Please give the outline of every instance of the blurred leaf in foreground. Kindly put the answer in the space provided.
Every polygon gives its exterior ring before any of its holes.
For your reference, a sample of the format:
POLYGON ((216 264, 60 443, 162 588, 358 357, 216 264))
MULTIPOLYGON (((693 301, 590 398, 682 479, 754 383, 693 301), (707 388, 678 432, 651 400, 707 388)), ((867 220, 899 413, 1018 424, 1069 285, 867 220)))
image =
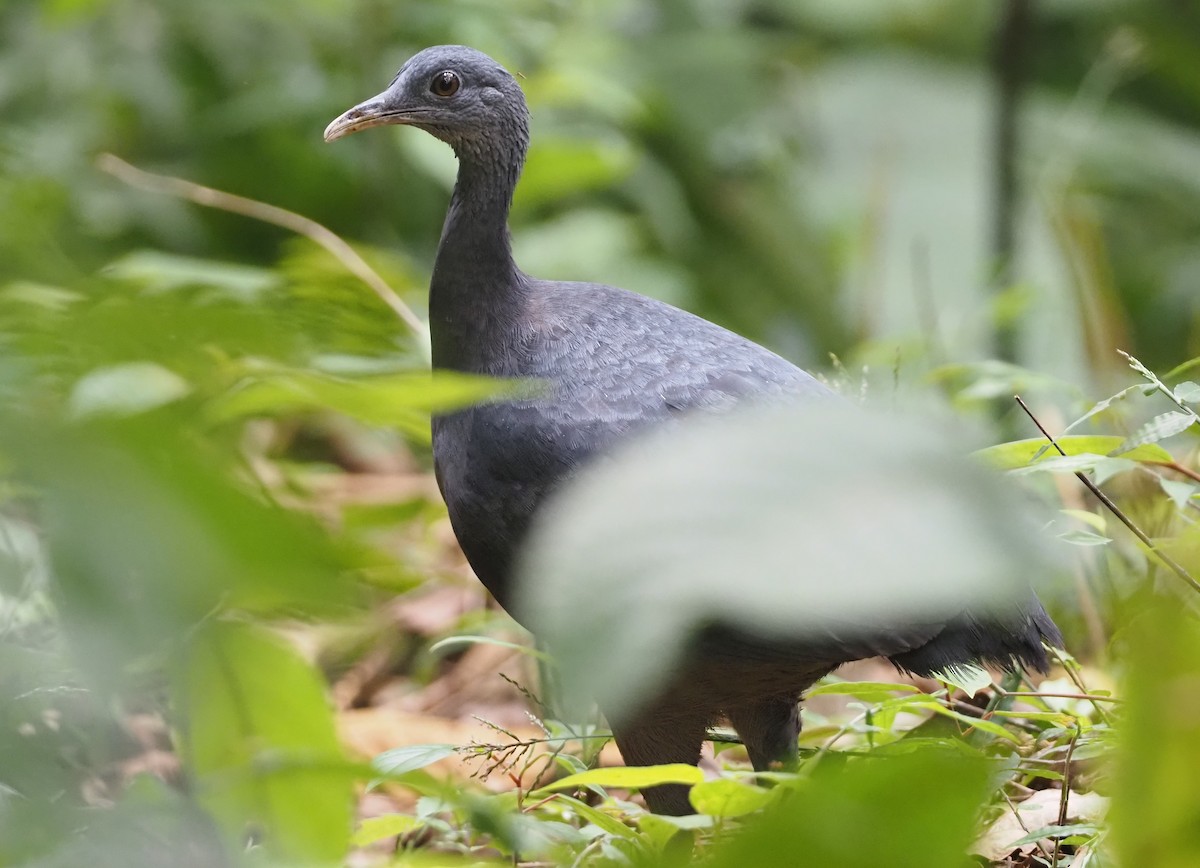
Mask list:
POLYGON ((325 863, 339 860, 347 847, 351 825, 351 781, 358 772, 343 760, 321 678, 294 651, 262 629, 243 624, 213 622, 205 627, 190 648, 177 682, 175 703, 183 721, 182 752, 197 786, 200 799, 222 825, 235 850, 253 830, 261 833, 266 850, 285 864, 325 863))
POLYGON ((970 445, 948 425, 829 402, 817 405, 758 408, 717 418, 693 419, 634 441, 583 473, 543 510, 528 552, 518 609, 544 634, 566 668, 568 684, 581 679, 605 709, 630 709, 672 669, 687 641, 700 627, 726 626, 771 639, 824 638, 946 619, 969 607, 977 611, 1027 598, 1030 581, 1055 568, 1026 504, 1003 479, 966 455, 970 445))
POLYGON ((950 750, 923 750, 912 755, 867 759, 817 772, 810 777, 792 782, 769 809, 729 842, 714 849, 709 868, 798 864, 844 868, 935 868, 964 866, 966 851, 974 835, 976 813, 988 789, 988 762, 980 758, 965 757, 950 750))
POLYGON ((1125 744, 1114 785, 1110 816, 1114 846, 1122 864, 1150 868, 1183 868, 1200 864, 1200 783, 1195 770, 1200 767, 1200 628, 1194 614, 1170 598, 1156 600, 1132 619, 1126 632, 1131 645, 1131 666, 1126 679, 1128 717, 1123 732, 1125 744))

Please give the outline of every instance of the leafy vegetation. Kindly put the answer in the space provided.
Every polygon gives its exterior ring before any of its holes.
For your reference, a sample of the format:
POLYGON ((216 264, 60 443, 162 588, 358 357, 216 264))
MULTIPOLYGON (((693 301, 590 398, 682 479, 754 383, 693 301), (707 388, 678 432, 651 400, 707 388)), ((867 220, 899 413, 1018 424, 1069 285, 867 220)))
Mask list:
POLYGON ((1196 864, 1200 545, 1198 239, 1200 140, 1200 14, 1185 4, 1031 2, 1018 118, 1020 207, 1005 216, 989 193, 1005 157, 990 136, 1000 14, 1011 5, 958 1, 714 4, 699 0, 479 3, 18 0, 0 6, 0 294, 0 865, 434 864, 725 865, 962 865, 967 852, 988 865, 1179 866, 1196 864), (617 283, 682 304, 814 365, 864 408, 860 428, 830 442, 802 442, 786 421, 734 420, 654 458, 632 455, 597 474, 533 558, 549 580, 585 575, 591 599, 547 597, 580 647, 564 648, 562 672, 491 606, 454 550, 429 468, 428 414, 537 387, 428 373, 419 316, 454 164, 426 137, 378 134, 326 150, 318 137, 327 120, 386 81, 404 56, 433 42, 470 42, 523 72, 537 140, 514 212, 514 246, 529 272, 617 283), (787 621, 822 590, 800 575, 779 606, 781 565, 813 555, 799 522, 861 567, 836 589, 884 611, 922 574, 1036 581, 1070 646, 1046 681, 969 671, 919 683, 869 662, 826 679, 807 701, 799 772, 754 776, 723 732, 702 769, 615 767, 602 722, 558 714, 555 704, 605 671, 585 665, 607 606, 632 633, 606 667, 616 674, 680 641, 689 622, 655 618, 627 583, 629 560, 646 582, 687 565, 674 596, 787 621), (237 214, 120 182, 108 151, 145 168, 250 198, 237 214), (663 781, 691 783, 695 818, 649 816, 631 794, 663 781), (337 230, 347 248, 282 229, 253 203, 269 203, 337 230), (1010 220, 1013 248, 987 249, 988 229, 1010 220), (665 564, 644 534, 692 556, 665 564), (993 359, 998 334, 1012 327, 1016 352, 993 359), (1003 469, 1018 497, 976 465, 1003 469), (1011 400, 1020 393, 1053 444, 1011 400), (638 492, 649 478, 664 481, 657 500, 638 492), (874 422, 904 406, 906 423, 874 422))

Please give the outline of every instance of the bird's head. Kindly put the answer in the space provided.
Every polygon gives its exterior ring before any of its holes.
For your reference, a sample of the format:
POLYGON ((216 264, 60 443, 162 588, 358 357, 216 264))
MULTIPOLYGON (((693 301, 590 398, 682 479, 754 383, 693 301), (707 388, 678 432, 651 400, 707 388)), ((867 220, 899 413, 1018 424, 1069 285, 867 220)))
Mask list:
POLYGON ((400 70, 386 90, 348 110, 329 124, 323 135, 327 143, 367 128, 387 124, 411 125, 422 129, 451 145, 460 157, 495 151, 500 143, 515 145, 523 150, 528 141, 526 104, 520 87, 511 74, 490 57, 471 48, 454 45, 430 47, 413 56, 400 70))

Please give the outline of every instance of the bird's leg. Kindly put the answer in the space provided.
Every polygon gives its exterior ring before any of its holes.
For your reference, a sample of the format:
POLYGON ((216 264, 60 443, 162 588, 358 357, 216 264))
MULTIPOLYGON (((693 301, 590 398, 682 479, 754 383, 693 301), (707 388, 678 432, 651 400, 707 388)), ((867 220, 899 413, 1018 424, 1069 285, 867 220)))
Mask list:
POLYGON ((727 709, 727 715, 732 726, 741 738, 755 771, 767 771, 776 768, 792 769, 796 765, 798 753, 797 743, 801 725, 798 702, 798 696, 773 696, 760 699, 727 709))
MULTIPOLYGON (((643 766, 676 763, 694 765, 698 763, 709 717, 702 712, 686 713, 679 708, 657 707, 646 711, 635 721, 613 726, 614 737, 626 764, 632 766, 643 766)), ((643 789, 643 796, 653 813, 672 815, 687 815, 695 812, 688 798, 688 786, 679 784, 668 784, 643 789)))

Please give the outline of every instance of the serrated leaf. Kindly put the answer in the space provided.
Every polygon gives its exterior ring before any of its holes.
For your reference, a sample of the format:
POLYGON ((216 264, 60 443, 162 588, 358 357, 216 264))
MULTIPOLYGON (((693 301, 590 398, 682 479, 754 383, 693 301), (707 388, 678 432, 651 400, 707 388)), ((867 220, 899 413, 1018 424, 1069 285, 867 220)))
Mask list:
POLYGON ((1146 423, 1109 454, 1114 455, 1125 455, 1134 448, 1147 444, 1152 444, 1180 433, 1190 427, 1197 421, 1194 415, 1180 411, 1171 411, 1157 416, 1146 423))
POLYGON ((692 785, 702 782, 705 777, 698 767, 677 763, 652 766, 638 767, 632 766, 594 769, 566 777, 538 789, 535 793, 546 794, 560 790, 567 790, 590 786, 638 789, 672 783, 692 785))
POLYGON ((172 402, 188 394, 192 388, 182 377, 154 362, 145 361, 119 364, 93 370, 77 381, 70 394, 67 405, 75 418, 103 416, 129 416, 148 411, 172 402))
POLYGON ((693 786, 689 794, 689 799, 692 806, 698 813, 719 818, 739 817, 760 810, 773 799, 774 793, 767 789, 730 779, 724 778, 710 781, 704 781, 693 786))
MULTIPOLYGON (((998 468, 1008 470, 1025 467, 1036 460, 1048 460, 1058 456, 1056 452, 1047 453, 1043 459, 1044 447, 1049 445, 1045 438, 1030 438, 1000 444, 980 450, 976 453, 998 468)), ((1108 455, 1120 447, 1124 440, 1118 436, 1098 435, 1074 435, 1056 438, 1056 442, 1068 456, 1087 453, 1102 456, 1108 455)), ((1147 444, 1123 454, 1123 458, 1135 461, 1173 461, 1171 454, 1161 447, 1151 444, 1147 444)))
POLYGON ((372 766, 383 775, 396 776, 424 768, 456 753, 457 749, 455 745, 447 744, 420 744, 391 749, 376 756, 372 761, 372 766))

